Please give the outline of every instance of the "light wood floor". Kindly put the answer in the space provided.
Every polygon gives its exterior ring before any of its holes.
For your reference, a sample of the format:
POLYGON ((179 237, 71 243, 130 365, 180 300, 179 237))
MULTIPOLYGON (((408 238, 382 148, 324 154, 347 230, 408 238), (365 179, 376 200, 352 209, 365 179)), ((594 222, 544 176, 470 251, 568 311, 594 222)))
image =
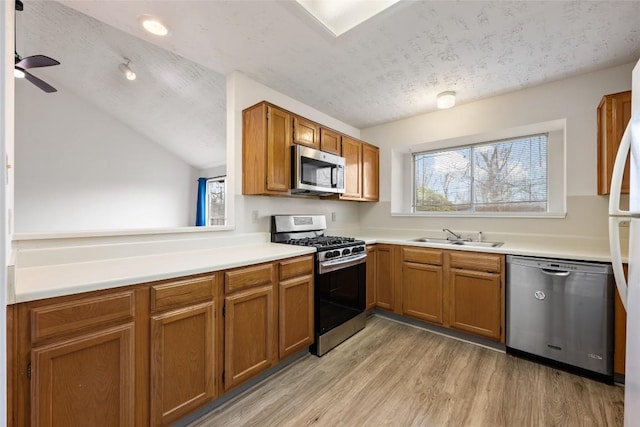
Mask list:
POLYGON ((193 423, 190 427, 235 426, 470 426, 622 426, 623 408, 623 388, 607 385, 484 348, 452 339, 375 316, 369 320, 365 329, 321 358, 313 356, 304 358, 240 396, 193 423))

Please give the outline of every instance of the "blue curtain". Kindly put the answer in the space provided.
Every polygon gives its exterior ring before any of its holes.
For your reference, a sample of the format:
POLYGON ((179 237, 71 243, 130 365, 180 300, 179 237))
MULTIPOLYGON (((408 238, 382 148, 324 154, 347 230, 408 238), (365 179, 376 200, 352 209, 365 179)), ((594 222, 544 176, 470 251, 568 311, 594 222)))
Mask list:
POLYGON ((206 186, 207 178, 199 178, 198 181, 197 199, 196 220, 196 226, 206 226, 206 186))

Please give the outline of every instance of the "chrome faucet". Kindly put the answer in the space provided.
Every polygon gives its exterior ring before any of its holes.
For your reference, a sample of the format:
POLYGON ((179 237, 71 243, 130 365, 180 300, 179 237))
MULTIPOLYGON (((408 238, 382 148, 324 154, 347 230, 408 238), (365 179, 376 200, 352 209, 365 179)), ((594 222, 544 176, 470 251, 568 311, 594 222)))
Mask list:
POLYGON ((451 236, 447 236, 447 240, 458 240, 462 240, 462 236, 458 234, 454 233, 454 232, 447 228, 445 228, 441 231, 449 233, 456 238, 454 239, 452 239, 451 236))

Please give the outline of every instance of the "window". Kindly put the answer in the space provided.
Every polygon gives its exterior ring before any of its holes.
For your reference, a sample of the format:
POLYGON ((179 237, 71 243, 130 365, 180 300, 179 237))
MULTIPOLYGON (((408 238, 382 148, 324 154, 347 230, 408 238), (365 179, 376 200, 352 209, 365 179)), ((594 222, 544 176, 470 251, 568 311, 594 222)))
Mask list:
POLYGON ((549 211, 548 158, 548 133, 534 135, 434 151, 413 153, 413 212, 490 212, 545 213, 549 211))
POLYGON ((207 210, 206 215, 207 221, 209 226, 218 225, 226 225, 226 207, 225 203, 226 195, 226 176, 218 177, 208 179, 206 184, 207 204, 206 202, 207 210))

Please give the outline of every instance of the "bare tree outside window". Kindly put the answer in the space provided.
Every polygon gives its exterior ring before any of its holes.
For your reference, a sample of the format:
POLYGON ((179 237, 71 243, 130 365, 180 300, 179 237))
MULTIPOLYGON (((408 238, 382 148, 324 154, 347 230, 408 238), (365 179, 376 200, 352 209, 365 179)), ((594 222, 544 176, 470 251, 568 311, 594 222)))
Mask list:
POLYGON ((476 212, 548 212, 547 155, 547 134, 535 135, 438 151, 417 153, 413 155, 414 165, 414 211, 436 212, 441 211, 476 212))

